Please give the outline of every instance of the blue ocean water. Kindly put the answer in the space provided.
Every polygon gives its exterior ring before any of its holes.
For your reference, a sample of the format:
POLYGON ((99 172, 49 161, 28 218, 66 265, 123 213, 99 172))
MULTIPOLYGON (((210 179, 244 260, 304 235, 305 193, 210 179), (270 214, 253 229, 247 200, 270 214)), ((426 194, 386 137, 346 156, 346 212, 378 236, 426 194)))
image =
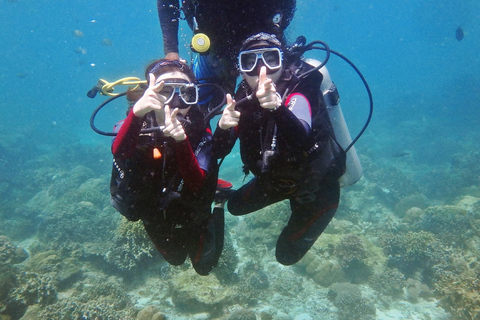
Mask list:
MULTIPOLYGON (((417 191, 429 197, 429 205, 456 205, 459 198, 470 196, 480 200, 480 175, 478 150, 480 130, 480 2, 471 0, 457 1, 410 0, 392 1, 299 0, 295 17, 286 35, 291 42, 299 35, 304 35, 308 41, 323 40, 333 49, 348 57, 361 71, 367 80, 373 95, 375 108, 371 124, 355 146, 364 163, 365 181, 378 184, 380 193, 369 193, 364 185, 345 190, 345 212, 368 211, 371 217, 388 210, 393 211, 403 195, 396 195, 394 188, 403 189, 405 185, 385 174, 396 170, 419 186, 417 191), (463 28, 464 38, 460 41, 455 37, 458 26, 463 28), (389 201, 393 193, 398 197, 389 201), (385 206, 383 211, 374 206, 385 206), (376 175, 368 177, 374 169, 376 175), (381 181, 382 174, 387 181, 381 181)), ((2 195, 0 219, 9 222, 0 228, 0 235, 7 235, 18 244, 37 233, 35 223, 44 223, 45 213, 40 213, 32 224, 22 205, 29 202, 43 190, 50 190, 56 179, 78 165, 86 167, 94 172, 90 179, 102 177, 106 182, 111 169, 110 138, 98 135, 91 130, 89 123, 91 113, 105 98, 90 99, 85 95, 101 77, 109 81, 128 76, 143 78, 144 69, 149 62, 164 55, 155 1, 62 1, 0 0, 0 87, 3 92, 0 108, 2 117, 0 124, 0 191, 2 195)), ((362 83, 349 65, 333 55, 326 66, 341 95, 341 105, 352 135, 360 131, 368 115, 368 98, 362 83)), ((121 101, 110 106, 98 116, 97 125, 108 132, 125 114, 125 105, 121 101)), ((238 186, 243 182, 238 151, 225 159, 222 169, 223 176, 238 186)), ((188 43, 192 33, 182 21, 181 30, 182 57, 189 58, 188 43)), ((422 305, 411 318, 404 313, 391 315, 389 319, 422 319, 422 305)), ((469 257, 478 262, 479 242, 469 247, 469 257)), ((315 319, 321 314, 305 307, 305 312, 315 319)), ((321 60, 324 54, 315 52, 307 55, 321 60)), ((478 229, 472 230, 472 239, 479 241, 478 229)), ((423 313, 433 312, 430 305, 426 305, 423 313)), ((108 199, 108 186, 102 189, 108 199)), ((4 303, 0 300, 0 315, 4 303)), ((478 203, 474 213, 479 214, 478 203)))

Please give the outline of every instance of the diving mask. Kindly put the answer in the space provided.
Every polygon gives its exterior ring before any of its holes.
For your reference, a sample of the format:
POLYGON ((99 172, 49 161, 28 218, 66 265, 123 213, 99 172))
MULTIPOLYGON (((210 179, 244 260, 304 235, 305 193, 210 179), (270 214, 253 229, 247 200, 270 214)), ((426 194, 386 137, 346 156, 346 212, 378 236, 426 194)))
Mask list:
POLYGON ((195 84, 191 83, 186 83, 170 82, 166 81, 163 86, 159 93, 165 97, 166 97, 166 101, 163 103, 167 104, 171 102, 175 94, 178 94, 183 101, 185 103, 189 105, 196 104, 198 101, 198 88, 195 84))
POLYGON ((262 63, 268 68, 267 73, 271 73, 279 70, 282 66, 282 60, 283 56, 282 51, 278 48, 263 48, 261 49, 257 49, 251 50, 241 51, 239 55, 239 63, 240 71, 245 73, 249 73, 253 72, 256 68, 260 59, 264 62, 262 63))

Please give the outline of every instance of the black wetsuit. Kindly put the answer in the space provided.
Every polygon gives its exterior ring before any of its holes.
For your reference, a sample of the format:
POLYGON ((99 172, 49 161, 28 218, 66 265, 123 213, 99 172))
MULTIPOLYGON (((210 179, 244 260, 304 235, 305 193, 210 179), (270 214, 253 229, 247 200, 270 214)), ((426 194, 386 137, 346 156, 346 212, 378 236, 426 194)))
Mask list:
POLYGON ((235 82, 238 73, 235 67, 236 59, 242 43, 248 37, 259 32, 275 33, 279 37, 283 37, 283 32, 293 18, 297 0, 245 0, 241 1, 223 0, 157 0, 158 13, 162 31, 165 54, 172 52, 178 52, 178 23, 182 9, 186 19, 192 29, 193 17, 195 17, 198 24, 199 31, 208 35, 211 41, 210 55, 201 55, 195 67, 196 79, 208 78, 212 82, 222 85, 227 91, 234 92, 235 82), (273 18, 278 14, 282 15, 280 21, 275 24, 273 18))
POLYGON ((210 128, 204 124, 202 115, 199 111, 196 105, 189 111, 183 124, 188 138, 178 143, 172 137, 165 137, 161 131, 150 133, 140 133, 141 129, 157 126, 154 113, 150 112, 143 119, 135 116, 131 110, 128 116, 116 129, 118 134, 112 145, 112 151, 114 155, 114 165, 112 170, 111 189, 112 205, 129 220, 142 220, 149 236, 156 247, 170 264, 177 265, 183 264, 187 256, 190 256, 194 269, 201 275, 206 275, 216 266, 223 247, 224 227, 223 209, 217 207, 211 214, 211 207, 216 189, 218 168, 215 160, 212 155, 212 134, 210 128), (160 152, 154 157, 155 147, 160 152))
MULTIPOLYGON (((340 189, 338 180, 345 170, 345 153, 336 143, 320 89, 322 78, 320 72, 315 72, 300 82, 292 75, 294 70, 305 71, 311 67, 298 61, 296 66, 291 65, 277 84, 277 91, 282 95, 287 89, 291 90, 283 104, 274 112, 261 108, 256 98, 236 105, 241 113, 238 127, 227 130, 217 128, 214 134, 214 148, 217 156, 222 157, 229 153, 235 142, 236 138, 240 138, 240 150, 245 169, 253 173, 255 177, 235 192, 228 201, 228 210, 234 215, 247 214, 285 199, 289 199, 292 212, 288 224, 283 230, 277 242, 276 257, 279 262, 285 265, 294 264, 307 252, 326 227, 334 215, 338 206, 340 189), (276 136, 276 146, 272 147, 273 136, 276 136), (267 160, 269 153, 273 155, 267 160)), ((240 101, 247 93, 253 93, 244 82, 236 95, 236 101, 240 101)))

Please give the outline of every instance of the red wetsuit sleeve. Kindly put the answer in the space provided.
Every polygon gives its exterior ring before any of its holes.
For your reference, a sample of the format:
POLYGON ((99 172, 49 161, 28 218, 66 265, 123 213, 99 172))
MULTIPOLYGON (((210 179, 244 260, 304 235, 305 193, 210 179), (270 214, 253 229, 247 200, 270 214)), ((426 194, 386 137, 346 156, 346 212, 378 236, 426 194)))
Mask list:
POLYGON ((127 117, 124 121, 112 145, 112 154, 116 157, 120 157, 126 159, 131 158, 134 154, 139 135, 142 127, 143 119, 138 117, 131 110, 127 117))
POLYGON ((205 180, 206 176, 206 172, 202 169, 200 167, 198 162, 188 141, 188 137, 184 140, 176 143, 175 148, 176 155, 179 169, 181 175, 187 188, 195 192, 200 190, 205 180))

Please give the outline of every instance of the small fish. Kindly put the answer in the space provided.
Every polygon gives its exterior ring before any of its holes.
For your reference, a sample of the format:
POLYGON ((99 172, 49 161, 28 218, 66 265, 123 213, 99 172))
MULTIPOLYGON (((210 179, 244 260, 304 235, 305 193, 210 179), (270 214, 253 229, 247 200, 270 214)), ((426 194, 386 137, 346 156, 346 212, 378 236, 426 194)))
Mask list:
POLYGON ((105 46, 112 46, 113 44, 112 40, 108 39, 109 38, 104 38, 102 41, 102 45, 105 46))
POLYGON ((460 25, 456 30, 456 38, 459 42, 460 41, 464 38, 464 32, 462 27, 460 25))
POLYGON ((78 30, 74 30, 73 33, 74 36, 77 37, 83 37, 83 35, 84 35, 82 31, 78 30))
POLYGON ((405 151, 403 152, 397 152, 392 154, 391 156, 395 158, 402 158, 410 155, 412 153, 405 151))
POLYGON ((81 47, 77 47, 74 51, 79 54, 83 54, 83 55, 87 54, 87 50, 85 48, 81 47))

